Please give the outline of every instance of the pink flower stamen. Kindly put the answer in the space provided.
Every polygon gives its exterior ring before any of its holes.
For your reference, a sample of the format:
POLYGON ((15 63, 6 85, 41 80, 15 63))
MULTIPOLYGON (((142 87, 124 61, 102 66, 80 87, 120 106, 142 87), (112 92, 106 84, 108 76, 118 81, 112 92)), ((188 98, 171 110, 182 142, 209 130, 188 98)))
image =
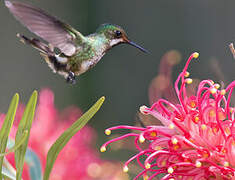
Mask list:
POLYGON ((132 126, 120 125, 122 126, 117 126, 109 128, 107 129, 109 130, 113 131, 111 130, 123 129, 136 130, 140 131, 144 131, 146 129, 144 128, 132 126))
POLYGON ((124 166, 128 166, 130 162, 136 159, 138 159, 143 155, 147 153, 149 153, 153 151, 151 150, 144 150, 146 151, 142 151, 129 159, 129 160, 125 162, 124 166))
POLYGON ((138 133, 130 133, 115 139, 109 141, 103 145, 104 147, 113 142, 131 136, 135 136, 135 145, 138 152, 135 156, 131 157, 125 164, 126 168, 135 158, 143 171, 136 176, 135 180, 142 176, 146 180, 150 180, 156 177, 160 174, 164 174, 161 180, 172 179, 188 179, 192 178, 196 180, 205 179, 230 179, 235 178, 235 107, 231 107, 231 99, 233 91, 235 87, 235 80, 224 89, 220 90, 220 85, 215 83, 211 80, 203 80, 199 83, 195 95, 188 96, 187 85, 192 83, 192 79, 188 78, 189 73, 187 71, 189 65, 193 58, 197 58, 199 53, 193 53, 187 61, 185 66, 175 82, 174 86, 179 104, 174 104, 164 99, 160 99, 149 108, 143 106, 139 109, 144 115, 149 114, 159 120, 165 126, 156 126, 156 125, 144 127, 122 126, 111 127, 107 130, 122 129, 127 129, 141 131, 138 133))
POLYGON ((102 145, 101 150, 102 148, 105 149, 100 151, 105 151, 107 146, 112 143, 116 141, 118 141, 124 139, 128 137, 134 136, 135 137, 139 137, 139 135, 135 133, 130 133, 126 134, 122 136, 112 139, 108 141, 102 145))

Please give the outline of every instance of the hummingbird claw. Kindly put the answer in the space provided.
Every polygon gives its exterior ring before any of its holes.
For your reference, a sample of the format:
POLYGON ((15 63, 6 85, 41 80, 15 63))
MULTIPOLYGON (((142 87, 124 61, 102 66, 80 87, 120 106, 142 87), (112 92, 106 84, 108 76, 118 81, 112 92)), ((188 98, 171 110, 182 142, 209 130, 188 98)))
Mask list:
POLYGON ((76 84, 75 75, 72 71, 69 71, 68 76, 66 80, 67 82, 73 84, 73 85, 76 84))

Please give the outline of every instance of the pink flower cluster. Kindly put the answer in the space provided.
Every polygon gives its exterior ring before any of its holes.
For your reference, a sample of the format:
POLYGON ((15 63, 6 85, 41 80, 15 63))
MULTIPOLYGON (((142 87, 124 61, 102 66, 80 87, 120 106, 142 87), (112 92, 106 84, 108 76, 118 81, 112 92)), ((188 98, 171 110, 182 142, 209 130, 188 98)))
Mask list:
MULTIPOLYGON (((62 180, 66 179, 73 180, 106 180, 127 179, 127 176, 124 176, 119 169, 121 165, 117 162, 113 162, 101 160, 98 153, 93 146, 95 146, 95 137, 96 135, 92 127, 86 126, 74 136, 64 148, 59 155, 53 168, 50 178, 52 180, 62 180)), ((47 153, 50 147, 63 132, 67 128, 82 115, 81 110, 75 107, 69 107, 61 112, 56 109, 54 103, 54 95, 52 91, 48 89, 43 89, 40 93, 38 105, 36 109, 35 118, 32 127, 29 140, 29 147, 39 156, 43 169, 45 168, 47 153)), ((24 105, 19 105, 16 115, 16 123, 13 127, 13 138, 16 131, 17 123, 21 118, 24 111, 24 105)), ((27 165, 24 169, 23 176, 24 180, 30 179, 27 165)), ((11 155, 7 157, 12 163, 14 158, 11 155)), ((0 116, 3 121, 5 115, 1 114, 0 116)))
POLYGON ((162 122, 163 126, 151 125, 144 127, 139 127, 122 125, 106 129, 105 134, 110 135, 112 130, 123 129, 135 130, 132 132, 106 142, 101 148, 102 152, 106 151, 106 147, 111 143, 131 136, 135 138, 134 142, 138 153, 129 159, 125 164, 123 170, 127 173, 129 163, 136 159, 138 165, 144 170, 135 177, 135 180, 142 176, 146 180, 150 180, 154 178, 161 178, 163 180, 186 180, 190 179, 199 180, 215 179, 222 180, 235 179, 235 118, 234 120, 235 107, 231 107, 231 98, 233 90, 235 86, 235 81, 232 82, 225 88, 220 89, 220 85, 215 83, 211 80, 201 80, 194 95, 188 95, 186 85, 192 83, 192 79, 189 78, 188 66, 192 59, 198 58, 199 53, 193 53, 189 58, 183 70, 175 81, 174 88, 178 99, 178 103, 172 103, 164 99, 160 99, 149 108, 145 106, 139 107, 142 114, 149 114, 162 122))

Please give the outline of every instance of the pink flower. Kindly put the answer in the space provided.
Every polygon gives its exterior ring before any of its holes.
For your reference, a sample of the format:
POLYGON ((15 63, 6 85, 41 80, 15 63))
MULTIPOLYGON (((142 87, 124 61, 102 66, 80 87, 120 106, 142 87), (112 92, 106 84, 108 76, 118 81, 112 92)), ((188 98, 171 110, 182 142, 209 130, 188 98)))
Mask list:
POLYGON ((124 171, 128 172, 128 164, 135 159, 143 171, 138 174, 135 179, 137 179, 142 176, 146 179, 150 180, 161 175, 163 180, 169 179, 173 180, 184 179, 204 180, 209 179, 235 179, 235 122, 234 118, 235 108, 230 105, 232 93, 235 86, 235 80, 223 89, 219 89, 220 85, 215 83, 211 80, 203 80, 199 83, 195 95, 187 95, 186 85, 192 83, 192 79, 188 78, 189 74, 187 69, 192 59, 198 57, 199 53, 193 53, 189 58, 183 70, 179 75, 174 86, 176 94, 178 99, 178 103, 172 103, 164 99, 160 99, 149 108, 145 106, 140 107, 141 114, 149 114, 160 120, 163 126, 152 125, 145 127, 125 126, 127 125, 113 127, 106 129, 105 134, 110 135, 112 130, 123 129, 135 130, 135 131, 111 140, 107 142, 101 147, 101 151, 104 152, 108 144, 132 136, 135 138, 134 142, 138 153, 128 160, 124 166, 124 171))
MULTIPOLYGON (((117 162, 113 162, 101 160, 98 153, 94 147, 93 147, 96 141, 95 138, 96 135, 94 130, 90 126, 86 126, 74 136, 64 148, 59 155, 53 168, 50 178, 52 180, 62 180, 66 179, 73 180, 105 180, 128 179, 120 171, 120 164, 117 162)), ((83 114, 79 108, 72 106, 67 108, 61 112, 57 110, 54 104, 54 95, 52 91, 48 89, 43 89, 40 93, 38 105, 36 109, 35 118, 32 127, 29 140, 29 147, 39 156, 43 169, 45 168, 47 152, 51 146, 62 133, 66 129, 83 114)), ((20 105, 16 114, 16 122, 20 120, 23 114, 24 106, 20 105)), ((28 169, 26 166, 23 173, 23 179, 25 180, 30 179, 28 169)), ((16 132, 17 122, 13 127, 13 132, 16 132)), ((9 159, 14 160, 12 155, 9 159)))

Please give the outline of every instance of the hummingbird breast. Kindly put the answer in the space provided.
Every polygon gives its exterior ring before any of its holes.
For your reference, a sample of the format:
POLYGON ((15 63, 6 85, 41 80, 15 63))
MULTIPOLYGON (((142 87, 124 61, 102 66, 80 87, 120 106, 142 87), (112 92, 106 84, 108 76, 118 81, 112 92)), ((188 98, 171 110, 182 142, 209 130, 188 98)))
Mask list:
POLYGON ((105 54, 100 54, 102 55, 97 55, 92 58, 88 60, 83 61, 80 65, 79 71, 78 74, 79 75, 85 72, 95 66, 103 56, 105 54))
POLYGON ((69 61, 70 70, 76 74, 74 75, 79 75, 85 72, 96 65, 101 59, 105 54, 105 53, 107 50, 107 44, 104 40, 103 38, 95 36, 88 36, 87 39, 87 43, 83 44, 82 48, 81 49, 81 44, 78 50, 74 56, 73 55, 69 61))

